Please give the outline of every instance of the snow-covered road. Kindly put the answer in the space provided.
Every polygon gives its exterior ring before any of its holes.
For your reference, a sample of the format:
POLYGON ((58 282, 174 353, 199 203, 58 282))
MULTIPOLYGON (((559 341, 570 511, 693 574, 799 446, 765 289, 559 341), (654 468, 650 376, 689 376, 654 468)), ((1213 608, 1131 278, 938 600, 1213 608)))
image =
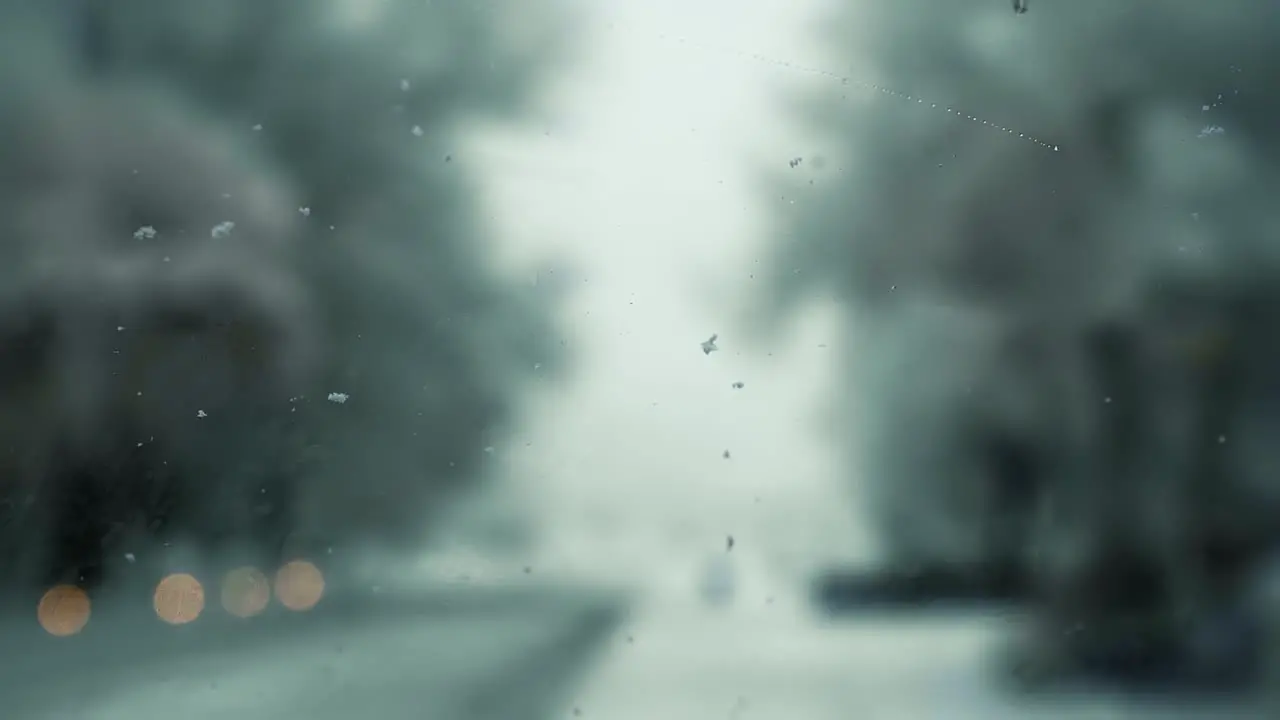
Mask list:
POLYGON ((616 596, 579 589, 472 588, 322 604, 311 617, 281 614, 255 626, 213 622, 203 627, 168 628, 155 621, 121 624, 80 645, 10 630, 0 676, 0 716, 28 719, 165 720, 171 718, 293 720, 551 720, 555 718, 599 718, 605 720, 933 720, 1220 719, 1264 717, 1245 708, 1175 702, 1157 707, 1131 699, 1093 696, 1067 701, 1019 703, 995 690, 984 674, 984 654, 999 635, 999 621, 961 618, 869 619, 835 625, 823 624, 786 602, 713 606, 656 597, 627 611, 616 596))
POLYGON ((742 720, 1049 720, 1261 718, 1260 712, 1219 702, 1175 700, 1157 706, 1134 698, 1096 696, 1020 703, 997 689, 986 675, 988 652, 1002 635, 999 620, 950 617, 904 619, 870 619, 826 625, 796 612, 768 607, 721 610, 653 606, 635 615, 589 677, 578 701, 583 716, 613 720, 700 720, 726 718, 742 720))

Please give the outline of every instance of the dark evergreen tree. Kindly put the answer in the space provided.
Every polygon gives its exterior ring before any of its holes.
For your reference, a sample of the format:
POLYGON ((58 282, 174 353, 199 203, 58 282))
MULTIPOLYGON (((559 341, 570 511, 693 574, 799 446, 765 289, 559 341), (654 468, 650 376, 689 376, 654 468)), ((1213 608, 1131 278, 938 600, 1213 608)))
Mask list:
POLYGON ((859 589, 936 599, 947 594, 1000 594, 1025 580, 1045 622, 1019 659, 1045 668, 1101 658, 1134 667, 1177 655, 1204 618, 1220 618, 1221 606, 1242 607, 1251 579, 1277 546, 1276 430, 1280 416, 1273 377, 1280 350, 1269 329, 1280 316, 1280 244, 1270 200, 1280 176, 1280 98, 1269 79, 1280 66, 1280 51, 1271 38, 1278 9, 1245 2, 1046 2, 1023 14, 992 0, 845 3, 827 25, 827 42, 847 50, 853 73, 842 86, 801 102, 815 130, 836 138, 841 150, 818 171, 810 163, 791 166, 780 203, 775 311, 783 312, 810 293, 836 293, 848 305, 849 435, 860 502, 883 542, 884 572, 859 589))
POLYGON ((218 0, 3 0, 0 46, 0 557, 13 588, 67 581, 93 583, 127 551, 139 560, 163 554, 162 543, 189 544, 218 562, 274 564, 285 555, 336 553, 355 546, 413 547, 456 492, 480 481, 483 450, 510 420, 522 384, 563 367, 547 297, 499 272, 476 193, 474 164, 454 157, 460 131, 487 119, 516 119, 564 55, 569 26, 553 4, 495 0, 218 0))

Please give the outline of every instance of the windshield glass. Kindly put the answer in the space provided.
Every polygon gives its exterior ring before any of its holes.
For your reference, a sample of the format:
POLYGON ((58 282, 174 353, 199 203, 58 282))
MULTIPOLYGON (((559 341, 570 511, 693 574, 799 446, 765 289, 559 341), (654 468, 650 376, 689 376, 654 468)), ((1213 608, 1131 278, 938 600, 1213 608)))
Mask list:
POLYGON ((19 718, 423 718, 465 720, 784 718, 1269 717, 1280 711, 1280 454, 1280 222, 1271 216, 1279 178, 1280 6, 1238 0, 700 0, 0 0, 0 716, 19 718))

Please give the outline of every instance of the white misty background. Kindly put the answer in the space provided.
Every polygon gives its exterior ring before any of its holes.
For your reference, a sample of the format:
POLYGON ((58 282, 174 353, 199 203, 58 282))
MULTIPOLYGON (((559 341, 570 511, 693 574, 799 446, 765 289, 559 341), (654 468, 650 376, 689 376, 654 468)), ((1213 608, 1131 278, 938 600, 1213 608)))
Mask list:
POLYGON ((769 173, 783 173, 792 159, 822 152, 787 113, 787 94, 807 83, 825 83, 840 93, 839 83, 771 63, 769 59, 821 67, 812 37, 821 4, 768 0, 754 3, 609 0, 574 8, 588 20, 586 42, 576 67, 552 92, 548 113, 522 128, 479 128, 459 157, 477 164, 488 194, 486 200, 512 267, 568 292, 561 323, 576 366, 568 382, 539 394, 518 430, 489 453, 504 483, 484 501, 532 522, 535 541, 529 552, 539 571, 577 575, 678 595, 691 595, 732 534, 734 574, 743 590, 763 596, 793 595, 810 568, 858 553, 854 511, 835 450, 840 430, 828 411, 839 333, 835 308, 816 305, 792 331, 763 346, 746 337, 746 309, 763 289, 771 220, 761 200, 769 173), (706 356, 699 345, 714 332, 720 350, 706 356), (567 260, 550 266, 537 264, 550 251, 567 260))

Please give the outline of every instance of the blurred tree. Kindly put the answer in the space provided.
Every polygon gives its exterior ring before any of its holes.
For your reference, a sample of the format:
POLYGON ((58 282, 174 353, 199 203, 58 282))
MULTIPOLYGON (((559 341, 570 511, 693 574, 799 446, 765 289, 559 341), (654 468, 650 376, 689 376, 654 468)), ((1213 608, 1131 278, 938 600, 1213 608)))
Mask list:
POLYGON ((355 544, 413 547, 456 491, 480 481, 483 450, 511 417, 522 383, 564 369, 546 295, 497 271, 471 168, 455 149, 460 133, 483 119, 516 119, 565 55, 571 23, 553 3, 456 0, 59 0, 49 3, 3 0, 6 25, 0 32, 0 216, 0 428, 5 428, 3 565, 42 582, 92 577, 127 545, 189 540, 234 562, 355 544))
POLYGON ((1032 567, 1053 610, 1092 630, 1038 645, 1037 652, 1070 643, 1087 653, 1133 638, 1107 622, 1125 602, 1204 610, 1205 597, 1223 588, 1221 567, 1236 583, 1239 569, 1277 546, 1273 453, 1222 447, 1222 432, 1273 438, 1278 407, 1249 400, 1275 383, 1257 369, 1280 358, 1265 329, 1279 317, 1274 289, 1279 257, 1267 196, 1279 176, 1276 95, 1266 82, 1280 64, 1271 34, 1276 8, 1183 1, 1046 3, 1025 16, 996 1, 841 3, 823 29, 853 70, 840 89, 798 101, 808 124, 840 148, 824 165, 792 162, 780 193, 777 270, 766 325, 775 325, 809 295, 835 292, 849 309, 847 406, 859 498, 883 545, 887 581, 874 592, 971 595, 974 583, 1006 595, 1011 578, 1032 567))

